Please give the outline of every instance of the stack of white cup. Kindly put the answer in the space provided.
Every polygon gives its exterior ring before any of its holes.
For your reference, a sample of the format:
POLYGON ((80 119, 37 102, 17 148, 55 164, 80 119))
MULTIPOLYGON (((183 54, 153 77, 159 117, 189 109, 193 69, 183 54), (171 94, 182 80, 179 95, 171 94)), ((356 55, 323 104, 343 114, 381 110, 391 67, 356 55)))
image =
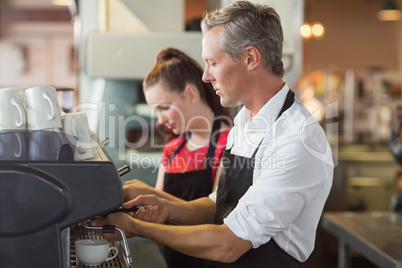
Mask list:
POLYGON ((21 159, 23 154, 22 151, 28 151, 28 147, 22 140, 21 135, 29 135, 29 147, 28 158, 32 160, 57 160, 59 150, 63 144, 69 144, 66 140, 66 136, 61 133, 62 124, 61 121, 61 108, 58 102, 55 88, 50 86, 37 86, 25 89, 14 87, 0 89, 0 133, 2 133, 0 139, 0 157, 4 159, 21 159), (11 145, 6 144, 8 141, 11 145))
POLYGON ((0 131, 19 130, 26 130, 26 117, 24 101, 24 91, 22 88, 14 87, 10 87, 6 88, 0 89, 0 131))
POLYGON ((69 143, 65 134, 61 132, 62 125, 61 120, 61 108, 58 102, 55 88, 48 86, 37 86, 35 87, 27 88, 25 91, 27 118, 27 128, 29 132, 29 156, 30 160, 58 160, 60 156, 60 151, 62 146, 69 143))
POLYGON ((0 88, 0 160, 6 160, 25 159, 27 155, 27 133, 26 116, 24 98, 24 89, 17 87, 0 88))

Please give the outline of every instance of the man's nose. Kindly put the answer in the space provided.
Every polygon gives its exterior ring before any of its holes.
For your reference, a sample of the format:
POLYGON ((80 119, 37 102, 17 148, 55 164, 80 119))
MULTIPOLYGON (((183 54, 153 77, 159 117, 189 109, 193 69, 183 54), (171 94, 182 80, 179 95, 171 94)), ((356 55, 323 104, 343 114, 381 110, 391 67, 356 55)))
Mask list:
POLYGON ((207 65, 204 69, 204 72, 202 78, 203 82, 208 83, 212 81, 208 66, 207 65))

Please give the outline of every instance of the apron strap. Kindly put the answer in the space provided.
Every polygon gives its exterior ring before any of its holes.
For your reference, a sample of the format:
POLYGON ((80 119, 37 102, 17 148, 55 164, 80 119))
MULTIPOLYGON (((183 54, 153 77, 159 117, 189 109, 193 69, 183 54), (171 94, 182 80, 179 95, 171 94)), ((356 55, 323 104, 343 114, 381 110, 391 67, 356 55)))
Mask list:
POLYGON ((278 115, 276 121, 283 113, 284 112, 291 107, 294 102, 295 94, 292 90, 289 89, 289 90, 286 97, 285 101, 278 115))
POLYGON ((264 139, 264 137, 260 142, 256 149, 255 150, 251 158, 251 159, 255 159, 255 157, 259 148, 262 143, 264 139))
POLYGON ((212 129, 209 147, 208 148, 207 155, 205 161, 205 169, 209 168, 212 169, 213 167, 213 160, 217 143, 219 139, 220 133, 220 128, 221 120, 219 119, 214 119, 213 127, 212 129))
MULTIPOLYGON (((221 120, 219 119, 214 119, 211 135, 210 141, 209 145, 205 162, 205 168, 209 167, 212 168, 212 161, 209 159, 213 159, 217 142, 219 138, 220 134, 220 124, 221 120)), ((184 139, 179 145, 176 149, 171 155, 168 161, 168 165, 170 164, 173 159, 186 143, 188 138, 191 136, 191 132, 187 131, 184 135, 184 139)))
POLYGON ((184 139, 179 145, 176 150, 172 153, 168 161, 168 165, 170 165, 171 162, 175 156, 182 148, 186 143, 187 139, 187 138, 191 136, 191 133, 190 132, 186 132, 185 134, 184 132, 184 139))

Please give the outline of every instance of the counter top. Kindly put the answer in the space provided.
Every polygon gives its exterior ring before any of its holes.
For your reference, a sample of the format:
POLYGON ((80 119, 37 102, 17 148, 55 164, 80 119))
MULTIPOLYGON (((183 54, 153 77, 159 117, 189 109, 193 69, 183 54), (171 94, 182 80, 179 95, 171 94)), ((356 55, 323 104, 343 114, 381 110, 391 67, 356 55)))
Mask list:
POLYGON ((356 213, 350 212, 328 212, 323 214, 321 226, 327 231, 336 236, 339 240, 338 267, 349 267, 348 252, 348 246, 352 247, 373 263, 381 267, 402 267, 402 215, 394 212, 382 211, 384 212, 360 212, 356 213))
POLYGON ((397 163, 396 162, 388 147, 386 146, 382 146, 358 145, 343 145, 339 146, 338 156, 340 161, 357 162, 369 162, 381 164, 385 162, 397 163))
POLYGON ((351 161, 362 162, 371 162, 381 164, 385 162, 387 162, 396 163, 394 158, 390 152, 341 152, 340 150, 339 155, 339 159, 342 161, 348 161, 353 162, 351 161))

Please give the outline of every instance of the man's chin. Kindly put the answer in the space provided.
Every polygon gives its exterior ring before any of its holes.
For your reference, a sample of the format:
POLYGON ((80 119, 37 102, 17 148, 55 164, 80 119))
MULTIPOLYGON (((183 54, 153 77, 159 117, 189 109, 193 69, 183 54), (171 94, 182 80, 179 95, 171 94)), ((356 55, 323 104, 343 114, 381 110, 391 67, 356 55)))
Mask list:
POLYGON ((226 100, 221 97, 220 102, 222 106, 228 108, 232 107, 236 107, 242 104, 239 102, 235 102, 226 100))

